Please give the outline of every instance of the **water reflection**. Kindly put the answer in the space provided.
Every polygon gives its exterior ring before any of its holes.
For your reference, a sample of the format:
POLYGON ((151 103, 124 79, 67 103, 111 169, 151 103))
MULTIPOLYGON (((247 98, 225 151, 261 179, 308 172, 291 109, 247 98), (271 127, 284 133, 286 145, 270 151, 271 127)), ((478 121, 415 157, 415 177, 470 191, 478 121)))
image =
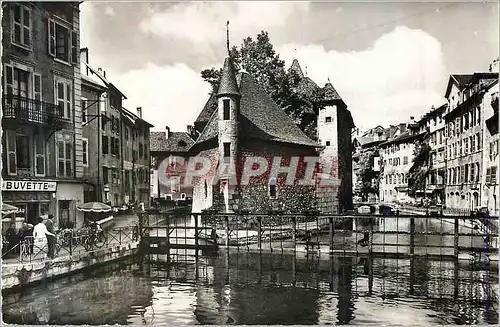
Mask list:
POLYGON ((399 324, 417 324, 456 323, 461 324, 498 323, 497 300, 487 298, 490 291, 485 283, 498 284, 498 274, 487 271, 478 271, 458 266, 451 262, 432 261, 424 259, 405 260, 346 257, 335 257, 330 260, 321 260, 316 257, 300 259, 288 254, 230 253, 221 252, 216 256, 198 258, 182 253, 144 256, 131 261, 109 266, 91 274, 83 274, 27 289, 21 293, 3 295, 3 317, 5 322, 23 324, 157 324, 189 325, 194 324, 399 324))

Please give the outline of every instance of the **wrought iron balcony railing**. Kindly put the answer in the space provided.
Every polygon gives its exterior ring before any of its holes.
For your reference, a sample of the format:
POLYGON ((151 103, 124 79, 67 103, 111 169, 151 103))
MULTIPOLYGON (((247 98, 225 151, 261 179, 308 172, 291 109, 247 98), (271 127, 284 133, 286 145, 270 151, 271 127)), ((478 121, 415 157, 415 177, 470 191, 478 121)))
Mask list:
POLYGON ((45 102, 16 95, 4 95, 2 97, 2 101, 3 119, 6 119, 16 121, 20 123, 31 123, 55 126, 61 123, 71 123, 70 119, 64 117, 64 110, 55 104, 45 102))

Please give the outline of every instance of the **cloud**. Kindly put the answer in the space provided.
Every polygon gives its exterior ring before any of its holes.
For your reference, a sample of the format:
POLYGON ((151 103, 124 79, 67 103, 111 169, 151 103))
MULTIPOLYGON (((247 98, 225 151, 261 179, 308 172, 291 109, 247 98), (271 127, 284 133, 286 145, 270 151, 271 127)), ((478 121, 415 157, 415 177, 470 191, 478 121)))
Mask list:
POLYGON ((329 77, 332 83, 349 107, 356 125, 363 129, 372 127, 379 124, 385 126, 407 121, 411 115, 417 117, 430 109, 432 105, 438 106, 444 102, 441 80, 445 74, 444 59, 440 42, 422 30, 397 27, 391 32, 382 36, 374 42, 370 48, 357 52, 348 52, 326 51, 322 45, 309 45, 289 44, 277 47, 277 51, 280 55, 289 65, 294 58, 298 59, 303 69, 307 66, 308 76, 322 87, 329 77))
POLYGON ((230 21, 231 39, 239 40, 249 35, 253 35, 263 30, 268 30, 273 27, 284 27, 288 17, 297 12, 305 12, 309 10, 309 2, 259 2, 245 1, 243 2, 186 2, 173 5, 165 11, 154 13, 140 24, 140 29, 146 33, 151 33, 165 37, 171 38, 188 39, 194 42, 209 43, 220 41, 225 38, 226 21, 230 21))
POLYGON ((124 107, 134 112, 137 107, 142 107, 143 118, 155 126, 152 130, 165 130, 165 126, 169 126, 172 131, 186 131, 186 126, 192 124, 203 107, 208 98, 210 86, 202 80, 198 72, 181 63, 162 67, 149 63, 142 69, 133 70, 120 75, 107 74, 110 79, 128 98, 124 103, 124 107))
POLYGON ((106 15, 114 17, 112 16, 115 16, 115 12, 113 8, 114 7, 108 6, 106 6, 105 13, 106 15))

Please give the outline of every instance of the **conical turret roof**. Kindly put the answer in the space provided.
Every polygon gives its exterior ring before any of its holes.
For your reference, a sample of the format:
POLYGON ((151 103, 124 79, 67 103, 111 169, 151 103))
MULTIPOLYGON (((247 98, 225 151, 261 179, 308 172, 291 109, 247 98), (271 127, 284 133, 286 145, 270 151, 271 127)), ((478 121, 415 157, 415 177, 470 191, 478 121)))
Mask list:
POLYGON ((304 75, 299 63, 297 59, 294 59, 290 68, 289 67, 289 72, 295 72, 298 76, 300 78, 304 78, 304 75))
POLYGON ((230 57, 226 57, 223 68, 220 82, 217 94, 217 96, 229 95, 233 95, 240 96, 237 84, 235 70, 230 57))
POLYGON ((342 100, 342 99, 336 90, 330 82, 326 83, 323 89, 324 93, 324 100, 327 101, 342 100))

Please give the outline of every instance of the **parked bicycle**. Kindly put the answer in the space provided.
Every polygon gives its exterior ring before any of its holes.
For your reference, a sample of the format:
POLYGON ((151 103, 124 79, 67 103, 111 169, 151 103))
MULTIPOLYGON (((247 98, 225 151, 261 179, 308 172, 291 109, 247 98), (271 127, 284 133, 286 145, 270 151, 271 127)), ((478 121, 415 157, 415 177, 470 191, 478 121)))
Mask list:
POLYGON ((105 234, 97 223, 93 223, 88 230, 87 234, 83 236, 82 244, 84 247, 86 251, 90 251, 95 248, 102 248, 106 243, 106 236, 105 234))

